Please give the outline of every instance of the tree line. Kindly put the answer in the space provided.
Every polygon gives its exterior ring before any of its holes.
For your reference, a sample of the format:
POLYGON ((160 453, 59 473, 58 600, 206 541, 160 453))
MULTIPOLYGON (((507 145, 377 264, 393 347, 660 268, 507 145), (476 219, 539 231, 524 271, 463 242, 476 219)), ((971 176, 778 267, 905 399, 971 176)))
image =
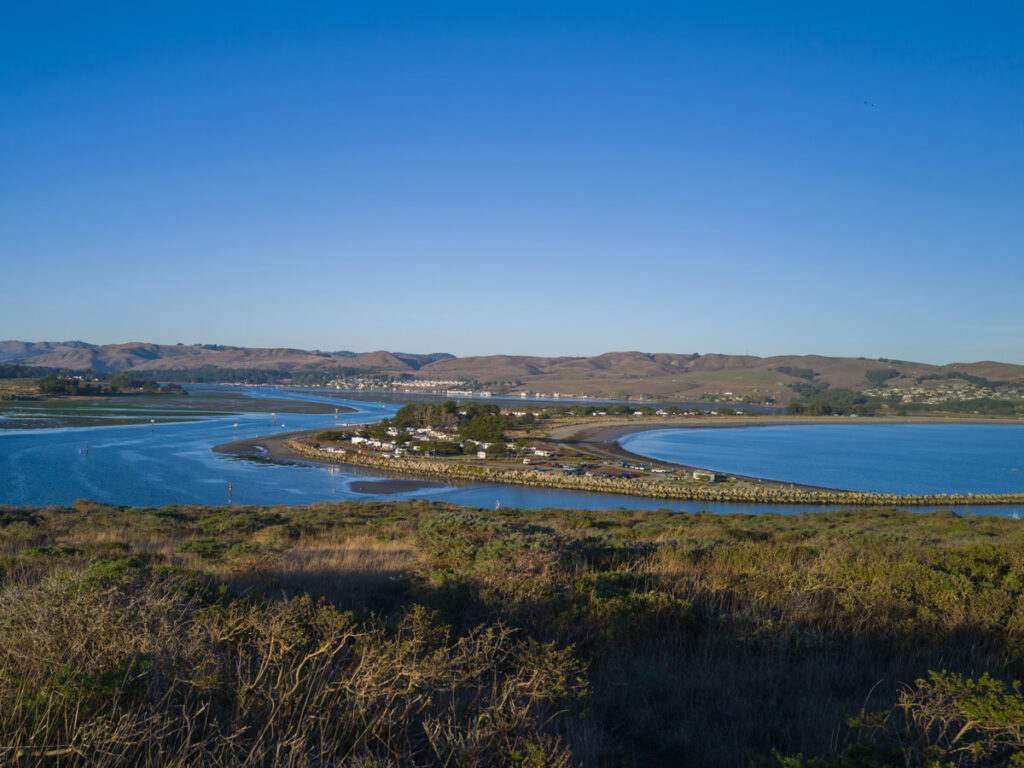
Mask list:
POLYGON ((41 394, 52 396, 91 396, 121 394, 136 392, 156 394, 184 394, 182 389, 177 383, 169 383, 162 385, 152 380, 135 379, 123 373, 109 375, 109 378, 91 381, 86 379, 61 376, 50 374, 37 380, 37 384, 41 394))
POLYGON ((875 415, 880 408, 881 399, 851 390, 836 388, 809 392, 801 398, 792 400, 786 408, 787 414, 816 416, 829 415, 847 415, 868 416, 875 415))
POLYGON ((372 433, 387 434, 388 429, 430 428, 453 431, 463 440, 503 444, 505 440, 505 430, 515 427, 534 423, 535 415, 514 416, 501 414, 499 407, 492 404, 472 402, 460 407, 454 400, 447 400, 441 403, 408 404, 404 406, 393 417, 367 429, 372 433))

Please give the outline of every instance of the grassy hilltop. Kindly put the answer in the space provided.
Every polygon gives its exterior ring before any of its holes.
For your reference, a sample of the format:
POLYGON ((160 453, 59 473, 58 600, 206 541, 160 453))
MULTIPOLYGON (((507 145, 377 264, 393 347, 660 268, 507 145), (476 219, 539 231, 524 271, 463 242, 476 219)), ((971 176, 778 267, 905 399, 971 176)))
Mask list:
POLYGON ((666 512, 484 511, 423 502, 330 504, 290 508, 115 508, 82 501, 70 508, 0 510, 0 764, 27 766, 283 765, 706 766, 1004 765, 1024 749, 1024 697, 1007 682, 1024 677, 1024 527, 1015 520, 880 510, 791 516, 679 515, 666 512))

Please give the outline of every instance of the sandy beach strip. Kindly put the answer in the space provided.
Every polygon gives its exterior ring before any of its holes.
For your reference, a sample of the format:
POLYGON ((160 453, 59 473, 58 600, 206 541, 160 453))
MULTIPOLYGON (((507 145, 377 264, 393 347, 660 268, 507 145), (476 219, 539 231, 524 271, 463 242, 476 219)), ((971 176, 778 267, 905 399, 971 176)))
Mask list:
POLYGON ((299 455, 285 446, 285 442, 293 439, 311 437, 323 432, 364 427, 378 422, 374 421, 339 425, 317 429, 285 432, 228 442, 214 446, 212 450, 219 453, 230 454, 247 458, 262 458, 280 461, 326 464, 299 455))
POLYGON ((278 461, 285 461, 311 463, 309 459, 303 459, 283 445, 285 441, 301 437, 312 436, 325 430, 322 429, 285 432, 234 441, 217 445, 212 448, 214 452, 229 454, 247 458, 263 458, 278 461))

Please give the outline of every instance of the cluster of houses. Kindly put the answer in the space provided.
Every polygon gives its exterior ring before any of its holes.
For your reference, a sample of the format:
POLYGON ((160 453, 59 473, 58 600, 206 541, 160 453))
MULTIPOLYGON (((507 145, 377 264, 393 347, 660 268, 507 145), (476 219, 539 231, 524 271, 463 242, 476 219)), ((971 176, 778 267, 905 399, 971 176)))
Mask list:
MULTIPOLYGON (((399 457, 407 455, 409 451, 419 451, 419 445, 359 435, 353 435, 348 442, 354 447, 372 449, 385 455, 399 457)), ((581 462, 577 464, 566 464, 548 463, 547 467, 559 468, 566 475, 609 478, 631 478, 639 476, 633 471, 600 471, 598 465, 581 462)), ((535 463, 533 459, 545 460, 560 458, 562 454, 551 446, 540 444, 520 447, 513 443, 506 443, 506 448, 511 452, 517 452, 523 455, 522 462, 527 465, 535 463)), ((432 428, 411 428, 402 430, 392 427, 387 430, 389 438, 397 438, 401 435, 409 435, 418 440, 433 442, 456 442, 456 437, 432 428)), ((701 470, 692 470, 672 473, 671 479, 681 479, 687 475, 697 480, 714 482, 718 479, 715 473, 701 470)), ((670 471, 665 469, 652 469, 644 465, 631 465, 626 462, 620 462, 623 469, 664 474, 670 471)), ((478 447, 477 458, 487 458, 486 450, 493 444, 474 440, 458 441, 462 445, 469 443, 478 447)), ((352 449, 341 446, 318 446, 321 450, 336 454, 344 454, 352 449)))
MULTIPOLYGON (((444 442, 457 443, 461 446, 468 444, 475 445, 479 449, 477 454, 481 459, 486 456, 485 451, 493 444, 474 440, 460 440, 455 436, 432 427, 412 428, 401 429, 390 426, 386 432, 387 438, 362 435, 353 435, 346 441, 354 448, 369 449, 389 455, 402 456, 421 450, 421 442, 444 442)), ((341 446, 322 446, 321 449, 331 453, 345 453, 351 449, 341 446)), ((514 443, 507 443, 507 449, 515 451, 516 447, 514 443)), ((426 455, 432 455, 432 451, 427 450, 426 455)))
POLYGON ((446 391, 464 386, 467 382, 460 380, 440 380, 418 379, 416 380, 406 380, 399 383, 399 388, 410 390, 428 390, 432 392, 437 392, 446 391))
POLYGON ((988 398, 1011 398, 1018 399, 1024 397, 1024 388, 1007 385, 996 387, 976 384, 968 381, 955 380, 923 386, 919 383, 915 385, 905 386, 874 387, 863 390, 864 394, 883 398, 894 397, 903 403, 922 403, 931 404, 988 398))
MULTIPOLYGON (((379 433, 373 436, 365 434, 352 434, 347 441, 349 448, 344 445, 317 446, 329 453, 342 454, 355 450, 370 449, 384 456, 402 457, 414 452, 429 456, 444 452, 426 445, 430 443, 456 443, 467 453, 475 449, 476 457, 486 459, 492 443, 469 439, 461 440, 455 435, 433 427, 413 427, 401 428, 389 426, 383 434, 379 433)), ((630 478, 637 477, 636 471, 667 474, 670 470, 620 462, 623 470, 605 471, 597 465, 584 462, 572 463, 558 463, 566 454, 555 446, 542 442, 526 445, 508 442, 504 446, 508 452, 519 455, 523 464, 537 464, 542 471, 561 470, 564 474, 608 478, 630 478)), ((673 470, 670 479, 680 479, 689 476, 697 480, 715 482, 718 477, 713 473, 692 468, 688 471, 673 470)), ((518 416, 526 415, 526 411, 502 410, 503 415, 518 416)), ((672 415, 659 410, 655 415, 662 416, 672 415)), ((634 415, 642 416, 652 414, 638 411, 634 415)))
MULTIPOLYGON (((683 411, 677 408, 671 411, 664 409, 653 411, 648 408, 648 410, 634 410, 625 415, 637 417, 644 417, 651 416, 664 417, 684 415, 691 416, 718 415, 718 410, 707 412, 698 408, 683 411)), ((530 414, 535 414, 539 411, 533 411, 502 409, 500 413, 507 416, 521 417, 530 414)), ((606 417, 610 415, 606 410, 595 410, 583 413, 583 415, 595 417, 606 417)), ((743 415, 743 411, 734 411, 738 415, 743 415)))
POLYGON ((538 399, 571 399, 575 400, 596 399, 596 395, 583 393, 575 394, 569 394, 556 392, 550 393, 519 391, 519 397, 524 399, 530 397, 538 399))
MULTIPOLYGON (((451 434, 431 427, 411 428, 388 427, 385 437, 375 437, 364 435, 353 435, 346 441, 352 448, 369 449, 389 455, 402 456, 422 450, 422 443, 435 443, 440 442, 455 443, 464 448, 468 445, 477 449, 476 455, 480 458, 487 458, 487 451, 493 444, 489 442, 468 439, 462 440, 451 434)), ((509 452, 518 452, 539 458, 550 458, 559 454, 556 449, 543 445, 520 447, 515 443, 509 442, 504 445, 509 452)), ((332 453, 345 453, 352 449, 344 446, 321 446, 322 450, 332 453)), ((424 455, 433 455, 433 451, 427 450, 424 455)), ((530 463, 530 459, 526 458, 523 463, 530 463)))
POLYGON ((420 441, 435 442, 456 442, 456 437, 430 427, 400 429, 393 427, 388 427, 387 434, 391 440, 355 435, 348 441, 354 446, 359 446, 398 456, 403 456, 410 450, 417 451, 420 447, 415 443, 420 441), (411 439, 400 440, 396 439, 407 434, 411 439))
POLYGON ((355 376, 336 378, 327 382, 326 387, 341 390, 360 390, 389 391, 395 389, 390 376, 376 375, 367 375, 365 376, 355 376))
MULTIPOLYGON (((731 391, 713 392, 710 391, 701 393, 700 400, 715 403, 741 403, 750 402, 757 399, 744 395, 738 395, 731 391)), ((764 399, 766 403, 773 400, 769 397, 764 399)), ((759 391, 756 387, 753 392, 759 391)))

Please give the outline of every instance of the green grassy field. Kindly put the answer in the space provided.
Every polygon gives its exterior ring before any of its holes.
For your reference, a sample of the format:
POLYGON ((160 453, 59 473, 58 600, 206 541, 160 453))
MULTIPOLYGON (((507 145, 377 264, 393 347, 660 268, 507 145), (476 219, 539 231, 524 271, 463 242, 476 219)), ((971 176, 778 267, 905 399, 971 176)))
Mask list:
POLYGON ((0 402, 0 416, 27 426, 51 427, 58 426, 75 426, 80 427, 147 423, 151 421, 162 423, 185 421, 221 415, 225 412, 187 407, 177 401, 184 398, 168 398, 168 402, 132 401, 128 398, 102 398, 91 400, 56 399, 35 401, 0 402))
POLYGON ((1024 674, 1024 524, 1012 519, 886 510, 762 516, 556 510, 487 512, 424 502, 323 504, 310 507, 128 509, 80 501, 72 508, 0 509, 0 763, 9 765, 508 766, 998 766, 1023 759, 1024 698, 1011 682, 1024 674))

